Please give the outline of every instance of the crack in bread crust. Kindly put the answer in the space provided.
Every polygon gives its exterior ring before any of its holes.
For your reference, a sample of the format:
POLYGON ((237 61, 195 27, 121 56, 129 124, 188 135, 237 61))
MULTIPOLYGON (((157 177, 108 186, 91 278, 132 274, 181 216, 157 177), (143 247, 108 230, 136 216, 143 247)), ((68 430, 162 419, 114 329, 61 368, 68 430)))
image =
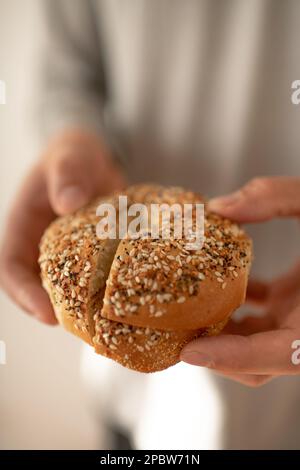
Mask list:
MULTIPOLYGON (((186 240, 169 239, 101 240, 97 238, 96 229, 99 218, 95 212, 101 202, 112 203, 118 211, 118 195, 114 194, 109 198, 97 200, 73 214, 56 219, 46 231, 41 240, 39 259, 43 284, 49 295, 59 322, 68 330, 93 346, 96 352, 112 359, 129 368, 144 372, 151 372, 164 369, 178 362, 181 349, 189 341, 200 336, 219 334, 230 315, 244 300, 251 259, 251 241, 237 225, 212 213, 207 212, 205 222, 205 243, 200 251, 188 251, 185 246, 186 240)), ((141 185, 128 188, 126 192, 128 202, 180 204, 203 202, 203 198, 197 194, 178 188, 166 188, 155 185, 141 185)))

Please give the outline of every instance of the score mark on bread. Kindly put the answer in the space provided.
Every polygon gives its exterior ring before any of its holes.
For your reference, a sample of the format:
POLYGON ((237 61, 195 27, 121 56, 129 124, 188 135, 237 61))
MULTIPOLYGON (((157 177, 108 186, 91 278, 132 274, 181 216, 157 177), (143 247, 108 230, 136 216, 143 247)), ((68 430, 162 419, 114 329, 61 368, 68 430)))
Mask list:
MULTIPOLYGON (((126 367, 143 372, 152 372, 164 369, 178 362, 181 349, 189 341, 200 336, 217 334, 222 330, 231 314, 244 301, 251 259, 251 241, 237 225, 210 212, 205 212, 205 241, 201 250, 187 250, 183 239, 154 239, 147 238, 115 240, 100 240, 96 234, 96 226, 99 220, 96 214, 97 207, 102 201, 98 200, 73 214, 56 219, 44 233, 40 246, 40 265, 43 284, 49 295, 59 322, 69 331, 78 336, 94 347, 96 352, 113 359, 126 367)), ((164 188, 159 186, 141 185, 128 188, 126 194, 130 202, 179 204, 203 202, 202 196, 179 188, 164 188)), ((117 208, 117 194, 103 200, 112 203, 117 208)))

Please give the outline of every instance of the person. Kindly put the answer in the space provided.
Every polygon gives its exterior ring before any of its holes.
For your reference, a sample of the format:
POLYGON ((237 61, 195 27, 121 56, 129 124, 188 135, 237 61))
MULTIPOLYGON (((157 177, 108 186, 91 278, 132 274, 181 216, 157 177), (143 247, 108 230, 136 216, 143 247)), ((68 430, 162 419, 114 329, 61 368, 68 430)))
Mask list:
MULTIPOLYGON (((299 138, 300 112, 290 99, 292 81, 298 78, 300 65, 298 55, 300 4, 295 1, 228 0, 224 2, 200 0, 153 1, 141 0, 56 0, 42 3, 47 37, 42 62, 42 84, 39 97, 41 125, 46 144, 41 157, 24 181, 9 215, 1 251, 1 281, 4 288, 19 306, 39 320, 51 324, 56 322, 49 300, 40 283, 37 261, 39 240, 43 231, 54 217, 72 212, 99 194, 105 194, 130 182, 152 181, 164 184, 182 185, 210 196, 220 195, 209 203, 213 210, 240 223, 248 223, 255 242, 254 280, 250 282, 247 297, 247 314, 238 321, 231 321, 225 333, 218 337, 198 339, 185 347, 181 355, 182 361, 217 372, 213 382, 223 403, 222 448, 296 448, 300 445, 298 394, 300 375, 300 366, 291 360, 295 341, 300 339, 300 292, 299 235, 294 220, 300 213, 299 138), (264 315, 257 315, 257 306, 264 315)), ((139 446, 178 445, 182 448, 204 448, 206 431, 201 422, 205 406, 199 383, 200 368, 189 368, 183 364, 151 377, 134 374, 97 357, 97 365, 114 385, 114 403, 119 389, 131 391, 117 396, 124 405, 118 415, 117 405, 111 411, 139 433, 139 446), (174 414, 183 418, 180 426, 174 426, 174 414), (185 389, 179 382, 187 376, 185 389)), ((207 422, 214 417, 213 404, 208 396, 207 422)), ((95 363, 87 351, 84 365, 95 363)))

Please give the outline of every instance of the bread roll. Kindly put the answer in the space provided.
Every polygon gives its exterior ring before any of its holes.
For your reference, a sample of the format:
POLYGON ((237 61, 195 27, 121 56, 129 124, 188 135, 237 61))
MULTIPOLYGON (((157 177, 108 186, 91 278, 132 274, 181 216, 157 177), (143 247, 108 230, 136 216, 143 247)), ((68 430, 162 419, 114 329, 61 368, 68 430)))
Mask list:
MULTIPOLYGON (((97 237, 96 228, 99 218, 95 213, 100 202, 109 202, 115 206, 118 216, 118 194, 106 199, 99 199, 73 214, 56 219, 45 232, 41 241, 39 259, 43 284, 49 295, 59 322, 68 330, 94 347, 96 352, 112 359, 129 368, 143 372, 152 372, 164 369, 178 362, 181 349, 189 341, 200 336, 219 334, 233 311, 244 302, 250 265, 252 248, 251 241, 237 225, 205 210, 205 242, 200 250, 186 250, 186 238, 177 239, 173 237, 152 239, 145 237, 134 239, 127 237, 121 240, 102 240, 97 237)), ((141 203, 148 205, 155 203, 179 204, 203 202, 203 198, 197 194, 178 188, 166 188, 155 185, 132 186, 124 193, 128 198, 128 204, 141 203)))

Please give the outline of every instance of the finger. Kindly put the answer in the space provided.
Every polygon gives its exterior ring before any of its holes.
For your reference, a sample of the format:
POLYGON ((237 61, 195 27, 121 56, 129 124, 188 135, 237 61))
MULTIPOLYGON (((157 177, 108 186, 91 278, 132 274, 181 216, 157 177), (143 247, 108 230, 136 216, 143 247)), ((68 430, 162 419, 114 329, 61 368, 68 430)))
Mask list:
POLYGON ((270 286, 268 283, 258 280, 254 280, 250 279, 248 283, 247 289, 246 300, 248 303, 252 303, 257 305, 261 305, 266 303, 268 299, 270 292, 270 286))
POLYGON ((50 202, 55 212, 60 215, 63 215, 73 211, 85 205, 93 196, 96 192, 96 169, 91 155, 84 155, 82 151, 68 147, 60 149, 46 161, 46 180, 50 202))
POLYGON ((300 178, 294 177, 271 177, 269 178, 256 178, 252 180, 239 190, 227 196, 212 199, 208 204, 209 209, 231 219, 241 222, 259 222, 269 220, 276 217, 300 216, 300 178))
POLYGON ((294 365, 292 361, 292 344, 299 336, 295 330, 287 329, 279 330, 253 334, 248 336, 230 335, 221 335, 217 337, 203 338, 196 340, 192 342, 184 348, 181 354, 181 360, 190 364, 202 366, 233 374, 239 373, 246 374, 268 375, 287 374, 296 374, 300 373, 300 365, 294 365))
POLYGON ((248 316, 239 321, 230 320, 222 332, 222 334, 226 334, 247 336, 253 334, 264 331, 270 330, 276 326, 275 324, 274 318, 269 315, 264 315, 266 316, 258 317, 252 316, 248 316))
POLYGON ((55 324, 56 320, 47 295, 42 287, 39 275, 38 256, 39 252, 38 247, 42 233, 54 216, 48 201, 42 166, 37 165, 26 179, 17 196, 8 218, 1 248, 0 263, 0 282, 12 299, 24 309, 46 323, 55 324))
POLYGON ((245 385, 249 387, 256 388, 262 386, 271 381, 274 377, 270 375, 259 375, 241 374, 237 374, 223 373, 216 371, 214 371, 216 374, 223 377, 234 381, 241 384, 245 385))
POLYGON ((60 215, 69 213, 81 207, 90 201, 92 197, 101 194, 105 194, 121 187, 124 183, 119 170, 114 166, 109 157, 105 148, 98 139, 93 136, 83 136, 77 133, 68 133, 54 142, 50 147, 45 157, 46 179, 50 202, 55 212, 60 215))
POLYGON ((55 325, 57 321, 53 313, 53 310, 48 296, 45 290, 42 288, 40 278, 37 273, 30 272, 22 261, 14 260, 15 261, 9 260, 9 265, 6 263, 2 264, 1 269, 1 283, 11 298, 25 311, 39 320, 50 325, 55 325))

